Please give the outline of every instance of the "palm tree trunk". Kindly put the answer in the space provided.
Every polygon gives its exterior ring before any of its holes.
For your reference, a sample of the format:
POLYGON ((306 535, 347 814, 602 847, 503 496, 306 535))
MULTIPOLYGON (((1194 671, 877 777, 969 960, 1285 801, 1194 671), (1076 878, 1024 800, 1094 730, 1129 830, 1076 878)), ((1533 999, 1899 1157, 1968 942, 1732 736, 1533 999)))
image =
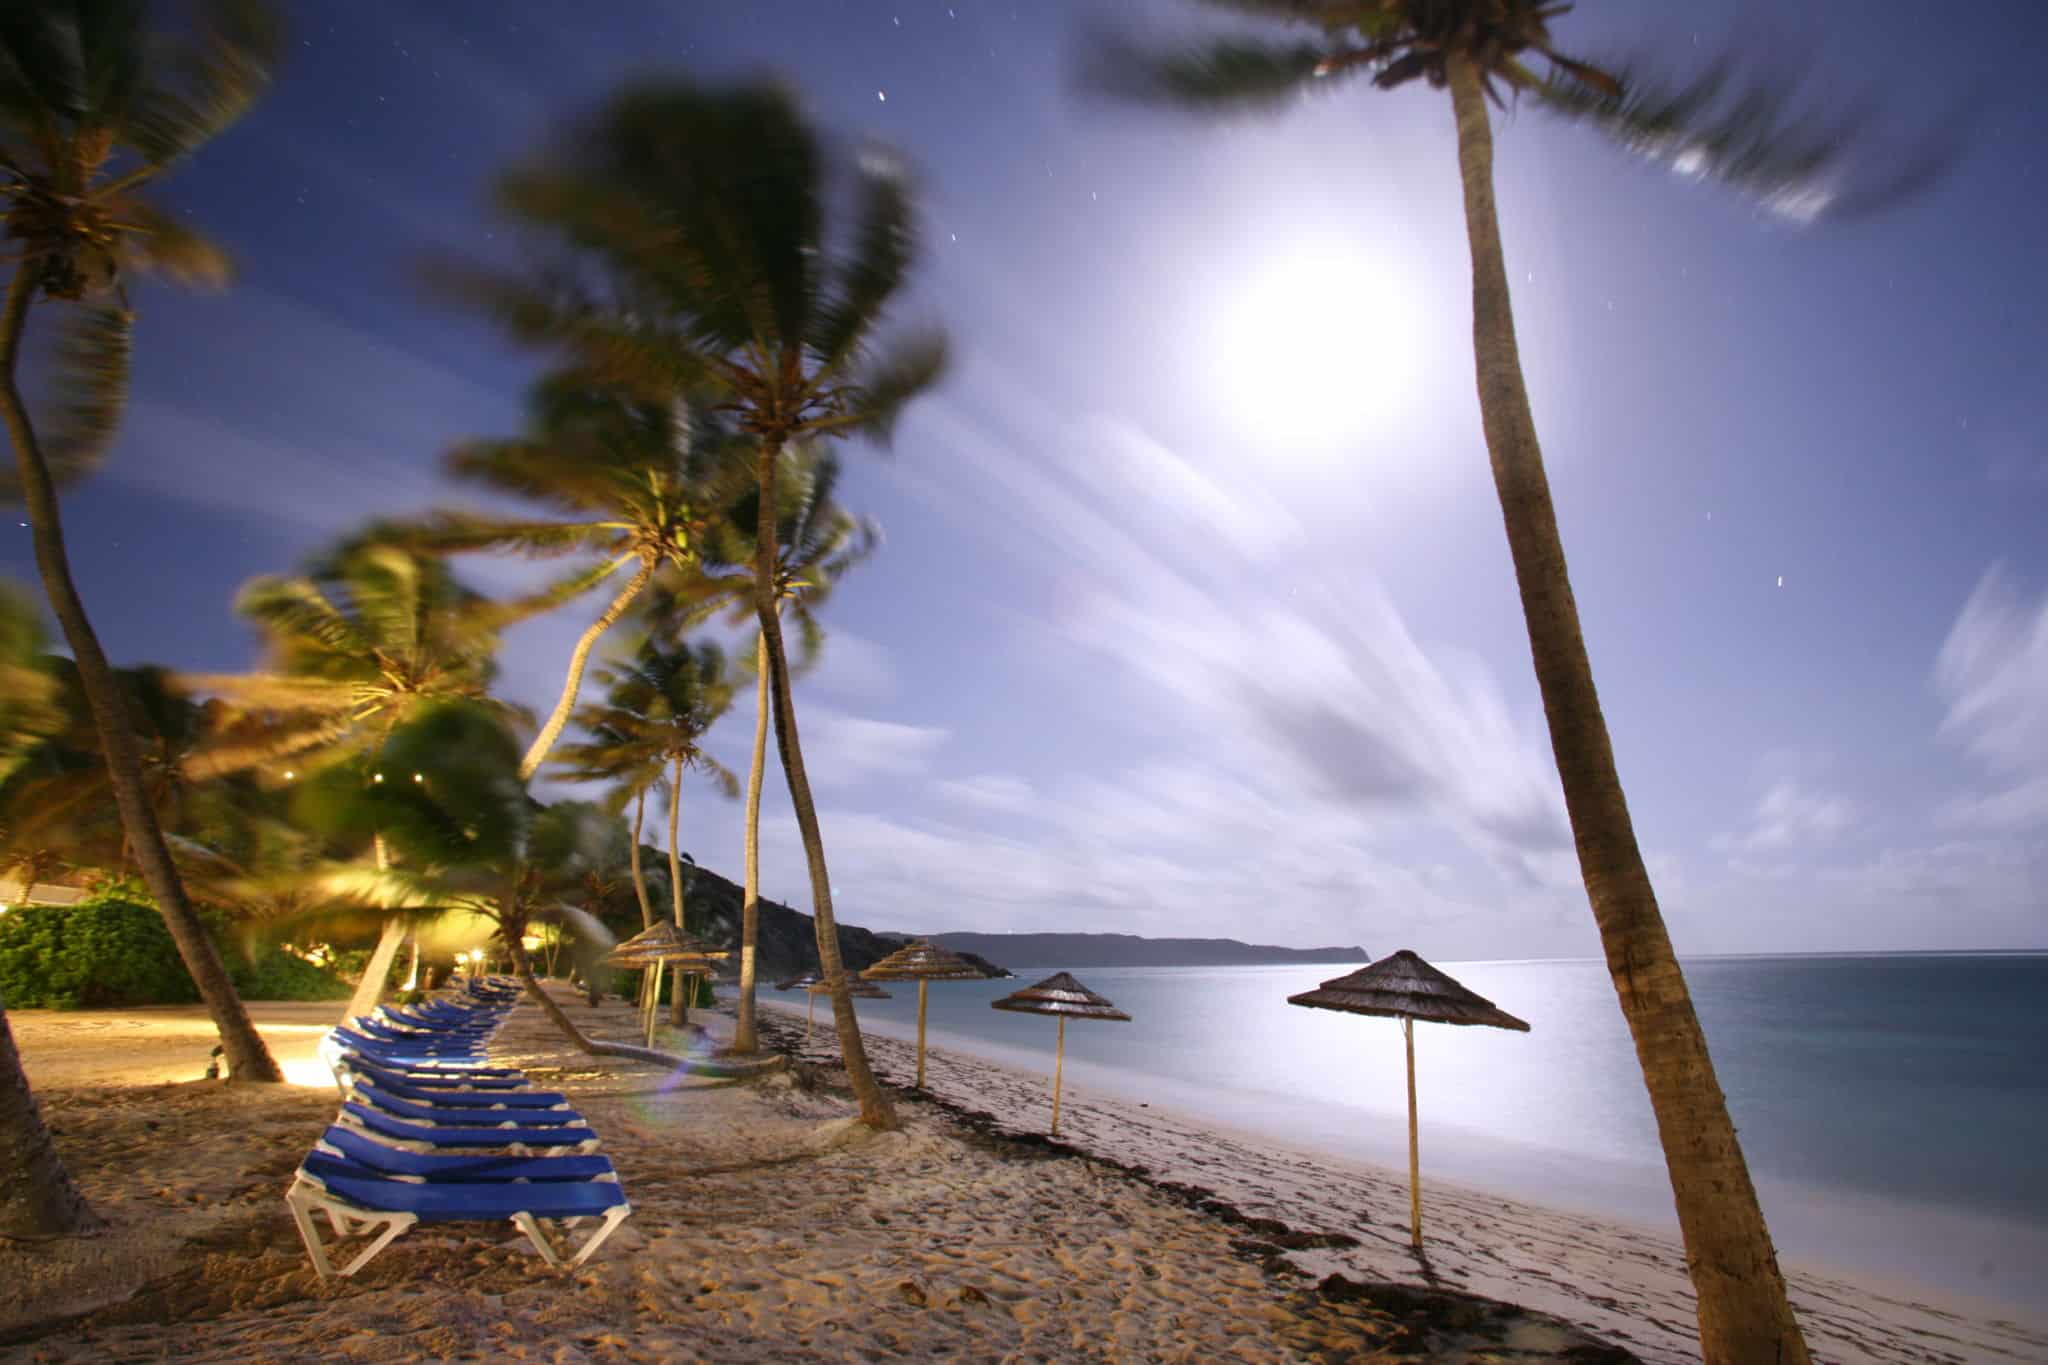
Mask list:
POLYGON ((1709 1362, 1802 1364, 1809 1359, 1725 1100, 1638 846, 1592 676, 1518 355, 1493 190, 1491 129, 1478 73, 1468 60, 1452 58, 1450 72, 1473 273, 1474 342, 1482 419, 1552 743, 1589 900, 1658 1124, 1695 1291, 1703 1357, 1709 1362))
POLYGON ((631 876, 638 901, 643 914, 643 929, 652 928, 657 920, 646 888, 641 855, 641 835, 643 824, 646 789, 642 788, 636 795, 630 858, 631 876))
MULTIPOLYGON (((679 755, 673 760, 669 810, 668 853, 674 922, 678 931, 685 930, 685 903, 678 838, 683 760, 679 755)), ((677 1028, 687 1024, 690 1001, 686 997, 694 985, 695 977, 690 973, 676 972, 672 984, 671 1021, 677 1028)))
POLYGON ((867 1059, 839 950, 829 876, 815 805, 803 764, 788 665, 779 623, 779 600, 774 579, 778 549, 776 485, 780 442, 764 439, 757 458, 758 514, 755 576, 756 606, 762 634, 777 747, 804 847, 814 907, 814 925, 822 972, 828 983, 837 1035, 852 1091, 858 1103, 862 1121, 872 1128, 887 1130, 900 1127, 890 1101, 877 1082, 867 1059))
POLYGON ((519 978, 529 994, 558 1029, 579 1050, 590 1055, 599 1055, 599 1045, 582 1032, 536 978, 523 945, 523 934, 506 933, 505 938, 514 974, 519 978))
MULTIPOLYGON (((379 1003, 393 963, 406 937, 407 929, 403 920, 394 913, 385 920, 377 942, 346 1008, 343 1023, 372 1013, 379 1003)), ((380 874, 389 868, 388 848, 380 833, 372 836, 374 865, 380 874)))
POLYGON ((220 1035, 231 1075, 235 1080, 281 1082, 282 1076, 229 980, 218 951, 190 905, 149 802, 133 728, 122 693, 89 620, 69 568, 56 491, 16 382, 20 345, 33 289, 30 261, 17 266, 0 313, 0 410, 13 446, 41 579, 72 653, 103 752, 124 832, 169 932, 220 1035))
POLYGON ((105 1226, 79 1194, 56 1152, 23 1069, 4 1008, 0 1004, 0 1237, 35 1240, 87 1234, 105 1226))
POLYGON ((766 635, 757 638, 756 664, 757 680, 757 715, 747 793, 744 838, 744 876, 739 993, 733 1051, 746 1056, 759 1050, 756 1008, 757 947, 759 912, 759 823, 770 709, 766 635))
POLYGON ((657 559, 643 556, 639 568, 606 609, 581 635, 572 653, 562 695, 520 764, 521 780, 530 779, 545 760, 567 723, 574 708, 589 655, 599 639, 622 615, 651 579, 658 564, 657 559))

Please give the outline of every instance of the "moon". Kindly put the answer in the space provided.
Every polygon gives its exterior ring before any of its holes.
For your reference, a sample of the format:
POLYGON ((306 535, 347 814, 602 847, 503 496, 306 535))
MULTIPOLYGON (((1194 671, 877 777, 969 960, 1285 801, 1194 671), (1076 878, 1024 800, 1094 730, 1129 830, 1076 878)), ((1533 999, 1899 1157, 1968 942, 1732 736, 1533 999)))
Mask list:
POLYGON ((1225 289, 1208 341, 1217 402, 1236 434, 1264 450, 1311 456, 1334 454, 1401 425, 1417 403, 1421 303, 1395 261, 1376 258, 1355 243, 1311 241, 1276 250, 1225 289))

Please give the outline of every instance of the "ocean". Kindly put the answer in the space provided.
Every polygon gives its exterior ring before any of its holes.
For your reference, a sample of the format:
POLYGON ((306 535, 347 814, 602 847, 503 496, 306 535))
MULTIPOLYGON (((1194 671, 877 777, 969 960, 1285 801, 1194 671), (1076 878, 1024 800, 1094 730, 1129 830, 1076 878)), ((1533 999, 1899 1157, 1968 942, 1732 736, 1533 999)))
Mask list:
MULTIPOLYGON (((2048 1299, 2048 954, 1713 957, 1683 964, 1781 1256, 1808 1265, 2037 1308, 2048 1299)), ((1590 959, 1436 964, 1533 1026, 1531 1033, 1417 1024, 1415 1041, 1424 1185, 1433 1177, 1650 1225, 1675 1226, 1650 1109, 1605 964, 1590 959)), ((1286 997, 1351 969, 1341 965, 1211 968, 1074 968, 1075 976, 1134 1016, 1133 1023, 1069 1023, 1067 1085, 1175 1110, 1222 1127, 1337 1156, 1406 1168, 1405 1079, 1399 1022, 1289 1007, 1286 997)), ((989 1002, 1060 967, 1009 963, 1018 980, 932 983, 929 1019, 934 1043, 1020 1067, 1050 1070, 1054 1021, 992 1010, 989 1002)), ((899 1037, 914 1033, 916 986, 887 982, 895 998, 857 1002, 863 1023, 899 1037)))

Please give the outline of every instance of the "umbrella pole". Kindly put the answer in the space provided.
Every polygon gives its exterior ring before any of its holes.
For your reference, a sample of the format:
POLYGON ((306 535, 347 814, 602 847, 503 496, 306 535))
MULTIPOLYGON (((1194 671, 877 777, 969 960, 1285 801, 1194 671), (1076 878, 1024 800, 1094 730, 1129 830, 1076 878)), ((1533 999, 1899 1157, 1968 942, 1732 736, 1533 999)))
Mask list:
POLYGON ((805 1041, 809 1041, 812 1035, 815 1018, 815 1006, 818 992, 814 988, 806 992, 809 1000, 805 1041))
POLYGON ((1064 1031, 1065 1015, 1058 1016, 1058 1029, 1056 1047, 1056 1060, 1053 1087, 1051 1134, 1057 1136, 1058 1130, 1060 1108, 1063 1062, 1064 1031))
POLYGON ((927 1001, 928 980, 920 978, 918 983, 919 991, 916 1088, 924 1089, 925 1079, 926 1005, 927 1001))
POLYGON ((1411 1244, 1419 1250, 1422 1246, 1421 1225, 1421 1206, 1419 1186, 1419 1156, 1412 1018, 1403 1017, 1402 1022, 1406 1054, 1407 1072, 1408 1128, 1411 1195, 1411 1244))
POLYGON ((647 1016, 646 1035, 646 1046, 651 1049, 654 1044, 659 1012, 659 997, 665 964, 658 959, 654 968, 654 983, 650 993, 650 1003, 647 1016))

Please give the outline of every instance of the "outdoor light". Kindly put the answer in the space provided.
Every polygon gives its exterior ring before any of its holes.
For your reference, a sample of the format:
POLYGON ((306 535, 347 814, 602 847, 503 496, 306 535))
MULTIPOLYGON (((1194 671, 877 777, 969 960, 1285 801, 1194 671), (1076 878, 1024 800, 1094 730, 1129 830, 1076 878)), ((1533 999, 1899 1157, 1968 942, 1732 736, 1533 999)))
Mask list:
POLYGON ((282 774, 285 780, 290 781, 295 779, 295 770, 287 770, 282 774))
POLYGON ((539 936, 530 934, 522 937, 521 944, 524 950, 530 952, 538 950, 543 944, 539 936))
POLYGON ((424 783, 424 774, 416 772, 413 776, 414 783, 424 783))
POLYGON ((373 783, 382 783, 384 780, 384 775, 380 772, 373 774, 373 783))

